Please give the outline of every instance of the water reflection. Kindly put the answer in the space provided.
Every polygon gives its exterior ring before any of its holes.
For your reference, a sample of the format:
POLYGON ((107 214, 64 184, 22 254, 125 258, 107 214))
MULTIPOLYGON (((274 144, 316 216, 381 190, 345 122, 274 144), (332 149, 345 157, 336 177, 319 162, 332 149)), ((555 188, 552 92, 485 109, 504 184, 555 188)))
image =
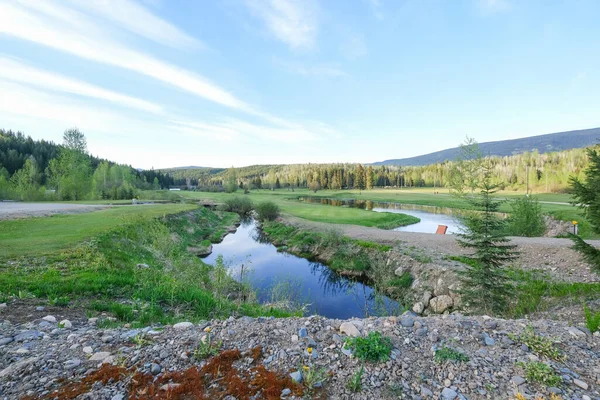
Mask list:
POLYGON ((379 315, 397 311, 399 307, 397 303, 387 297, 379 295, 368 285, 337 274, 325 265, 283 252, 279 252, 256 227, 255 221, 244 221, 235 233, 227 235, 221 243, 213 245, 213 253, 203 259, 207 264, 214 264, 218 256, 222 254, 232 278, 238 279, 243 265, 245 278, 257 291, 257 297, 260 302, 270 302, 282 294, 294 296, 296 302, 308 303, 307 313, 323 315, 327 317, 344 319, 369 315, 379 315))

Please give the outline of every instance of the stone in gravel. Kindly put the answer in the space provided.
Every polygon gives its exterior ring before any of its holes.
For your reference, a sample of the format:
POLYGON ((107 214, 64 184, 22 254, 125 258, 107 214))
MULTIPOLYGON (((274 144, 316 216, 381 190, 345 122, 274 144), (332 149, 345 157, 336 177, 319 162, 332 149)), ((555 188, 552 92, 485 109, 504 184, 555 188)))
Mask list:
POLYGON ((89 360, 92 361, 102 361, 111 355, 111 353, 109 352, 96 352, 98 353, 94 353, 89 360))
POLYGON ((487 320, 484 324, 485 327, 489 329, 497 329, 498 325, 499 324, 495 321, 487 320))
POLYGON ((82 347, 84 348, 82 349, 85 354, 92 354, 93 352, 93 348, 89 346, 84 346, 86 347, 82 347))
POLYGON ((162 371, 162 367, 158 364, 156 363, 152 363, 150 367, 150 371, 152 375, 157 375, 162 371))
POLYGON ((302 381, 302 374, 300 371, 296 371, 291 373, 290 372, 290 376, 293 381, 297 383, 301 383, 302 381))
POLYGON ((342 353, 348 356, 351 356, 353 353, 352 349, 344 347, 342 347, 341 350, 342 353))
POLYGON ((410 317, 405 317, 403 316, 400 320, 400 324, 404 327, 413 327, 414 323, 414 319, 410 317))
POLYGON ((66 369, 72 369, 77 367, 81 365, 81 361, 78 359, 71 359, 73 360, 69 360, 64 363, 66 369))
POLYGON ((415 334, 418 336, 422 337, 427 335, 427 329, 425 326, 424 328, 420 328, 415 331, 415 334))
POLYGON ((444 388, 442 391, 441 396, 443 400, 454 400, 458 396, 457 392, 449 388, 444 388))
POLYGON ((32 357, 18 361, 11 364, 6 368, 0 371, 0 379, 8 376, 12 376, 17 374, 17 373, 31 364, 35 363, 39 359, 36 357, 32 357))
POLYGON ((298 342, 299 338, 298 335, 294 335, 296 334, 292 335, 291 339, 292 343, 298 342))
POLYGON ((99 339, 104 343, 109 343, 113 341, 114 340, 113 336, 107 335, 103 336, 99 339))
POLYGON ((99 318, 94 317, 92 318, 90 318, 88 319, 88 323, 93 325, 97 323, 98 319, 99 318))
POLYGON ((182 385, 178 383, 167 383, 169 384, 164 384, 160 386, 160 390, 165 391, 167 391, 172 390, 177 388, 182 385))
POLYGON ((40 312, 45 310, 45 307, 43 306, 38 306, 35 308, 37 309, 35 310, 40 312))
POLYGON ((1 303, 0 305, 0 309, 2 309, 7 308, 7 304, 5 303, 1 303))
POLYGON ((42 318, 44 320, 52 323, 56 323, 56 321, 57 321, 55 317, 51 315, 49 315, 42 318))
POLYGON ((59 326, 61 326, 63 328, 68 329, 72 328, 72 323, 67 319, 66 319, 59 322, 59 326))
POLYGON ((345 322, 340 325, 340 332, 349 336, 356 337, 360 336, 360 332, 359 331, 355 325, 349 322, 345 322))
POLYGON ((482 335, 482 339, 483 343, 487 346, 492 346, 495 344, 495 340, 488 335, 488 334, 484 332, 482 335))
POLYGON ((589 396, 585 395, 583 395, 582 398, 582 400, 592 400, 589 396))
POLYGON ((568 330, 569 334, 570 334, 575 337, 585 337, 586 335, 585 333, 578 329, 574 327, 569 327, 568 330))
POLYGON ((188 329, 194 326, 193 323, 189 322, 180 322, 173 325, 173 328, 179 330, 183 330, 188 329))
POLYGON ((124 394, 118 393, 119 394, 115 394, 111 399, 112 400, 124 400, 125 398, 124 394))
POLYGON ((16 353, 19 354, 26 354, 30 352, 28 349, 24 348, 21 348, 17 349, 16 353))
POLYGON ((307 337, 308 335, 307 329, 304 327, 303 327, 299 329, 298 337, 299 336, 301 338, 307 337))
POLYGON ((424 304, 421 302, 416 302, 413 306, 412 310, 416 313, 418 314, 422 314, 425 308, 424 304))
POLYGON ((421 386, 421 392, 420 392, 422 396, 429 397, 433 398, 434 396, 433 392, 428 388, 424 386, 421 386))
POLYGON ((575 385, 583 389, 583 390, 587 390, 588 388, 588 384, 585 382, 578 379, 574 379, 573 382, 575 385))
POLYGON ((452 307, 453 303, 453 299, 450 296, 446 295, 442 295, 431 299, 429 303, 429 305, 433 312, 438 313, 442 313, 452 307))
POLYGON ((511 378, 511 382, 517 386, 519 386, 526 382, 526 381, 523 377, 519 376, 514 376, 511 378))
POLYGON ((8 344, 12 342, 13 342, 13 338, 11 337, 0 338, 0 346, 3 346, 8 344))
POLYGON ((284 397, 288 396, 292 393, 291 389, 287 388, 284 388, 281 393, 281 397, 284 397))
POLYGON ((558 394, 557 395, 562 393, 562 390, 560 388, 554 387, 551 387, 547 388, 547 391, 554 394, 558 394))
POLYGON ((41 332, 34 330, 28 330, 30 331, 25 331, 18 334, 14 337, 14 340, 18 342, 22 342, 28 340, 33 340, 38 339, 43 337, 43 335, 41 332))

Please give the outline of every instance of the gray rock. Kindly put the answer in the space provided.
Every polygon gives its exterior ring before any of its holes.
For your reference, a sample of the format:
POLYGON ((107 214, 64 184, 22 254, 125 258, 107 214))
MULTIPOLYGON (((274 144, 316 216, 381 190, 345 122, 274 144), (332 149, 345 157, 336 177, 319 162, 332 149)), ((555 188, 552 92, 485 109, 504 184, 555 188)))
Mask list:
POLYGON ((428 388, 424 386, 421 386, 421 392, 420 392, 422 396, 433 398, 434 396, 433 392, 428 388))
POLYGON ((103 336, 99 339, 104 343, 109 343, 113 341, 114 340, 113 336, 109 335, 104 335, 106 336, 103 336))
POLYGON ((150 371, 152 375, 158 375, 162 371, 162 367, 160 365, 156 363, 152 363, 150 366, 150 371))
POLYGON ((421 302, 416 302, 413 306, 412 310, 417 314, 422 314, 425 309, 425 307, 423 303, 421 302))
POLYGON ((405 317, 403 316, 400 320, 400 322, 401 326, 406 327, 413 327, 414 323, 414 319, 410 317, 405 317))
POLYGON ((285 397, 289 396, 292 392, 289 388, 284 388, 281 393, 281 397, 285 397))
POLYGON ((12 342, 13 342, 14 339, 11 337, 0 338, 0 346, 3 346, 8 344, 12 342))
POLYGON ((111 353, 109 352, 97 352, 92 355, 89 360, 92 361, 102 361, 111 355, 111 353))
POLYGON ((497 329, 498 325, 499 324, 495 321, 487 320, 486 322, 485 320, 484 326, 489 329, 497 329))
POLYGON ((188 329, 194 326, 194 324, 190 322, 180 322, 173 325, 173 328, 179 330, 183 330, 188 329))
POLYGON ((482 339, 483 343, 487 346, 492 346, 495 344, 495 340, 488 335, 488 334, 484 332, 482 335, 482 339))
POLYGON ((301 338, 307 337, 308 335, 307 329, 304 327, 303 327, 299 329, 298 337, 299 336, 301 338))
POLYGON ((290 373, 290 376, 293 381, 297 383, 301 383, 303 378, 302 375, 303 374, 299 371, 295 371, 295 372, 290 373))
POLYGON ((340 326, 340 332, 345 334, 349 336, 356 337, 360 336, 360 332, 354 324, 350 322, 343 322, 340 326))
POLYGON ((579 387, 583 389, 583 390, 587 390, 588 388, 588 384, 585 382, 581 380, 577 379, 573 379, 573 384, 574 384, 579 387))
POLYGON ((89 354, 93 353, 93 348, 89 346, 84 346, 82 350, 85 354, 89 354))
POLYGON ((77 359, 73 359, 65 362, 64 365, 66 369, 73 369, 80 366, 81 364, 81 360, 77 359))
POLYGON ((119 394, 115 394, 111 399, 112 400, 125 400, 125 395, 121 393, 117 393, 119 394))
POLYGON ((35 308, 37 309, 35 310, 40 312, 45 310, 45 307, 43 306, 38 306, 35 308))
POLYGON ((562 391, 560 388, 554 387, 549 387, 547 388, 548 392, 559 395, 560 393, 561 395, 562 391))
POLYGON ((65 319, 59 322, 59 326, 65 329, 69 329, 72 328, 72 323, 67 319, 65 319))
POLYGON ((569 327, 568 330, 569 334, 570 334, 575 337, 581 338, 586 336, 586 333, 582 332, 582 331, 575 327, 569 327))
POLYGON ((43 335, 41 332, 34 330, 28 330, 30 331, 25 331, 18 334, 13 339, 17 342, 23 342, 23 341, 39 339, 43 337, 43 335))
POLYGON ((438 313, 442 313, 447 310, 453 306, 453 300, 450 296, 446 295, 442 295, 431 299, 429 303, 429 306, 433 312, 438 313))
POLYGON ((428 331, 426 327, 422 327, 424 328, 420 328, 415 331, 415 334, 420 337, 426 336, 428 331))
POLYGON ((56 323, 56 321, 57 321, 55 317, 51 315, 49 315, 42 318, 42 319, 48 322, 52 323, 56 323))
POLYGON ((526 381, 523 377, 519 376, 514 376, 511 378, 511 382, 517 386, 519 386, 525 383, 526 381))
POLYGON ((454 400, 458 396, 457 392, 449 388, 444 388, 442 391, 441 396, 443 400, 454 400))

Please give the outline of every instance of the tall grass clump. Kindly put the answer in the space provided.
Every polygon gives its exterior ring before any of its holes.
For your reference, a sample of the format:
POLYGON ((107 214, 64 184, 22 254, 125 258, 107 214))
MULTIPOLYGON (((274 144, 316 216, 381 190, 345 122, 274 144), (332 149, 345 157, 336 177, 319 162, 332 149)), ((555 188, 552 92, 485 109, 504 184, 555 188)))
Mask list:
POLYGON ((584 311, 586 323, 587 328, 592 332, 594 332, 599 331, 600 325, 600 310, 599 312, 595 312, 589 309, 587 305, 584 305, 584 311))
POLYGON ((542 212, 541 206, 536 198, 529 196, 525 196, 516 199, 511 205, 512 209, 512 212, 508 220, 507 229, 507 234, 515 236, 534 237, 543 235, 546 229, 544 218, 542 212))
POLYGON ((271 201, 266 201, 260 203, 256 205, 255 210, 257 214, 257 218, 261 221, 273 221, 278 218, 280 213, 280 209, 278 205, 271 201))
POLYGON ((224 211, 233 212, 237 213, 243 216, 249 215, 253 209, 253 203, 249 198, 245 197, 236 196, 231 198, 226 199, 221 209, 224 211))

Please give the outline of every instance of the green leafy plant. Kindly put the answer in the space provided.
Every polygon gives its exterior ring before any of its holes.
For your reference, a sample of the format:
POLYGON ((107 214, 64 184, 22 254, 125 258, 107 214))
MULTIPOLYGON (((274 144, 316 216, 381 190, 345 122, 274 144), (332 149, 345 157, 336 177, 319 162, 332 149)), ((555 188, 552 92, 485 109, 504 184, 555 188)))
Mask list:
POLYGON ((220 349, 222 346, 222 341, 218 341, 217 343, 213 343, 211 337, 210 332, 210 328, 206 328, 207 335, 202 339, 200 341, 197 347, 193 353, 193 357, 197 360, 203 360, 207 358, 211 357, 219 353, 220 349))
POLYGON ((442 348, 436 350, 434 356, 435 361, 439 363, 446 361, 467 362, 469 361, 469 357, 462 353, 454 349, 448 347, 444 345, 442 348))
POLYGON ((535 362, 517 363, 524 370, 526 379, 531 382, 537 383, 546 386, 556 386, 560 384, 562 380, 560 376, 549 366, 542 362, 537 361, 535 362))
POLYGON ((531 237, 540 236, 545 232, 546 228, 541 206, 537 199, 532 196, 525 196, 515 199, 511 205, 512 209, 512 212, 508 220, 507 228, 507 232, 509 235, 531 237))
POLYGON ((360 369, 353 374, 348 382, 346 386, 351 392, 357 393, 361 391, 362 389, 362 377, 364 373, 364 365, 361 365, 360 369))
POLYGON ((586 323, 587 328, 592 332, 594 332, 599 331, 600 325, 600 311, 596 312, 593 312, 593 311, 589 309, 587 305, 584 305, 584 311, 586 323))
POLYGON ((280 213, 280 209, 278 205, 271 201, 266 201, 260 203, 256 205, 255 210, 257 214, 257 218, 261 221, 266 221, 264 220, 272 221, 278 218, 280 213))
POLYGON ((393 346, 390 338, 388 337, 382 336, 380 332, 375 331, 370 333, 365 337, 348 338, 344 344, 345 348, 352 348, 356 357, 362 360, 373 362, 383 362, 388 360, 393 346))
POLYGON ((247 197, 236 196, 236 197, 226 199, 222 207, 221 207, 223 211, 233 212, 237 213, 241 215, 247 215, 251 212, 253 208, 253 204, 251 200, 247 197))
POLYGON ((130 341, 133 343, 138 347, 142 347, 151 344, 152 342, 144 333, 140 333, 135 336, 130 338, 130 341))
POLYGON ((328 377, 325 368, 317 368, 313 366, 306 366, 306 365, 302 367, 303 373, 303 382, 306 389, 306 394, 311 395, 317 388, 321 387, 328 377))
POLYGON ((549 338, 536 334, 532 326, 527 326, 521 335, 509 335, 512 340, 519 342, 528 346, 530 350, 539 356, 543 356, 554 360, 561 361, 566 358, 554 344, 552 340, 549 338))
POLYGON ((48 302, 49 302, 50 305, 55 306, 64 307, 68 306, 70 301, 69 297, 65 296, 60 296, 58 297, 50 298, 48 302))

